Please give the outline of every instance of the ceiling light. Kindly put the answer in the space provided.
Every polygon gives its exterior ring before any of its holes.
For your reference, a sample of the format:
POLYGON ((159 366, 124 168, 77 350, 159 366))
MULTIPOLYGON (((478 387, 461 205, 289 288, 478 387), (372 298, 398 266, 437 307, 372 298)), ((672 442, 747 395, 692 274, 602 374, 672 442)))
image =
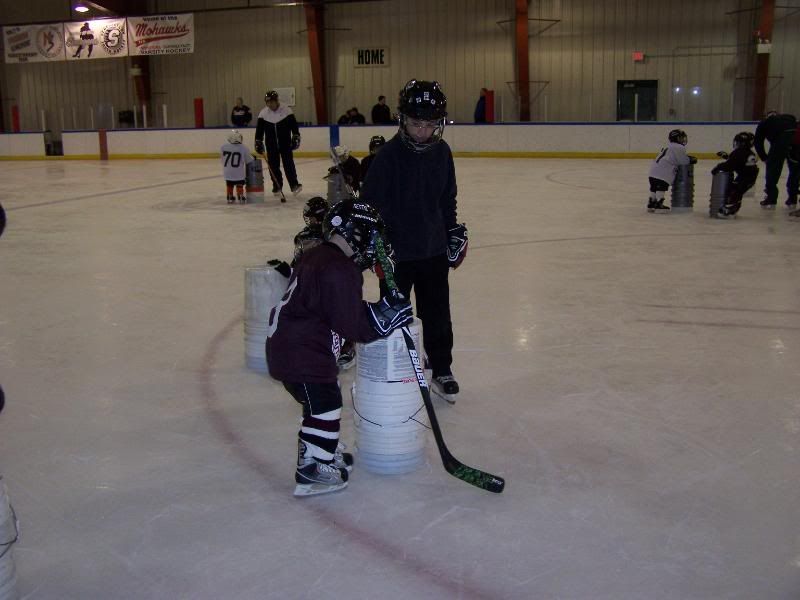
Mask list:
POLYGON ((84 13, 89 11, 89 9, 86 5, 79 4, 74 7, 74 12, 84 13))

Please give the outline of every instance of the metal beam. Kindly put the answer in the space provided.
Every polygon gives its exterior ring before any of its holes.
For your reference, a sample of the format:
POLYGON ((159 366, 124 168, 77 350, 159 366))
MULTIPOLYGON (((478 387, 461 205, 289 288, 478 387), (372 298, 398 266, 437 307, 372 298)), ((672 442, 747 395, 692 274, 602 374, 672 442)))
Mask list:
POLYGON ((313 89, 317 122, 318 125, 328 124, 327 86, 326 84, 324 38, 324 8, 321 4, 305 5, 309 54, 311 65, 313 89))
POLYGON ((530 121, 529 47, 528 26, 528 0, 515 0, 515 40, 518 90, 520 102, 519 109, 519 121, 530 121))

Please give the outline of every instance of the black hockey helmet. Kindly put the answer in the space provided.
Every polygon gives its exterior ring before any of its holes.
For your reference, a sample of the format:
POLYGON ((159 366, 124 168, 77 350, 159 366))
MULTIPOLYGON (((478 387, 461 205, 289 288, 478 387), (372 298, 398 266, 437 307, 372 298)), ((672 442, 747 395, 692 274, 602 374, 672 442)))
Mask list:
POLYGON ((669 142, 678 143, 684 145, 686 145, 688 141, 688 137, 684 130, 679 129, 675 129, 670 131, 668 136, 669 142))
POLYGON ((375 154, 381 146, 386 143, 384 136, 377 135, 371 137, 369 143, 369 150, 370 154, 375 154))
POLYGON ((749 148, 753 146, 754 140, 754 134, 750 132, 744 131, 735 135, 733 139, 733 144, 734 148, 744 147, 749 148))
POLYGON ((322 197, 317 196, 309 199, 306 204, 303 211, 303 215, 305 223, 310 226, 314 224, 322 224, 325 214, 329 208, 328 202, 322 197))
POLYGON ((323 233, 325 240, 329 240, 334 233, 340 235, 346 242, 353 252, 352 259, 362 270, 372 267, 377 260, 376 244, 378 237, 382 236, 385 228, 383 220, 375 209, 371 206, 351 198, 339 202, 329 209, 323 223, 323 233))
POLYGON ((399 96, 398 112, 400 116, 400 124, 399 133, 402 140, 407 146, 416 152, 424 152, 432 147, 441 140, 445 125, 447 113, 447 100, 438 82, 412 79, 406 83, 399 96), (414 138, 408 131, 408 123, 409 119, 432 122, 434 128, 432 133, 428 139, 423 141, 414 138))
POLYGON ((265 102, 275 101, 279 101, 279 96, 277 91, 273 90, 269 90, 265 95, 265 102))

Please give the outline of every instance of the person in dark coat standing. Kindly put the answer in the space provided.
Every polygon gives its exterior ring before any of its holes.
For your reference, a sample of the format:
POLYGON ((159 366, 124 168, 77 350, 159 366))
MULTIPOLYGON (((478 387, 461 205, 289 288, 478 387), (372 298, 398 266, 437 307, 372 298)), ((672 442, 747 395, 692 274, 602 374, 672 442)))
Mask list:
POLYGON ((297 195, 302 189, 302 185, 298 182, 296 169, 293 158, 293 151, 299 148, 301 140, 298 124, 291 108, 281 105, 276 91, 272 90, 265 95, 266 108, 262 109, 258 116, 255 140, 255 152, 263 155, 266 147, 267 160, 273 184, 272 194, 278 194, 283 188, 283 179, 280 169, 281 161, 292 192, 297 195))
POLYGON ((236 127, 248 127, 252 119, 251 109, 243 103, 243 99, 240 97, 236 99, 236 103, 231 112, 231 123, 236 127))
MULTIPOLYGON (((782 172, 783 164, 787 159, 797 127, 797 121, 794 115, 786 114, 780 114, 776 111, 769 111, 766 116, 756 127, 754 147, 760 159, 766 163, 765 197, 761 204, 762 208, 773 209, 777 205, 778 193, 777 185, 782 172), (765 151, 764 144, 765 140, 769 142, 769 152, 765 151)), ((786 201, 787 208, 795 208, 797 204, 797 184, 800 173, 796 163, 789 161, 789 177, 787 183, 788 197, 786 201)))
POLYGON ((371 114, 372 123, 376 125, 381 124, 393 124, 394 122, 389 108, 386 104, 386 97, 382 95, 378 97, 378 103, 373 106, 371 114))
POLYGON ((486 95, 488 91, 487 88, 481 88, 480 92, 480 96, 476 104, 474 115, 474 123, 486 123, 486 95))

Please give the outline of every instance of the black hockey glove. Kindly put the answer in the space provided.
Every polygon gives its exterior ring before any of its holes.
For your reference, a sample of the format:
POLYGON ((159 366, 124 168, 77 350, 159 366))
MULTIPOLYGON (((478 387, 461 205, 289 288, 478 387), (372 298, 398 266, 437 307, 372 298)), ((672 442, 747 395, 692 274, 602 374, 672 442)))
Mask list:
POLYGON ((466 226, 462 223, 448 230, 448 235, 447 256, 450 268, 457 269, 461 264, 466 256, 468 247, 468 232, 466 226))
POLYGON ((729 154, 727 152, 723 151, 719 151, 716 155, 724 160, 726 160, 729 158, 729 154))
POLYGON ((301 142, 301 138, 299 134, 293 134, 291 140, 291 150, 295 150, 299 149, 301 142))
POLYGON ((283 261, 276 259, 268 260, 266 264, 272 267, 279 273, 288 279, 291 275, 291 269, 290 265, 283 261))
POLYGON ((410 303, 399 293, 394 297, 386 297, 377 302, 367 304, 367 311, 370 318, 372 327, 382 336, 387 336, 394 330, 410 323, 413 319, 413 311, 410 303))
POLYGON ((255 143, 255 152, 259 154, 264 154, 265 150, 263 142, 260 140, 256 140, 255 143))
POLYGON ((693 165, 697 163, 697 159, 695 156, 689 155, 688 157, 691 165, 693 165))

